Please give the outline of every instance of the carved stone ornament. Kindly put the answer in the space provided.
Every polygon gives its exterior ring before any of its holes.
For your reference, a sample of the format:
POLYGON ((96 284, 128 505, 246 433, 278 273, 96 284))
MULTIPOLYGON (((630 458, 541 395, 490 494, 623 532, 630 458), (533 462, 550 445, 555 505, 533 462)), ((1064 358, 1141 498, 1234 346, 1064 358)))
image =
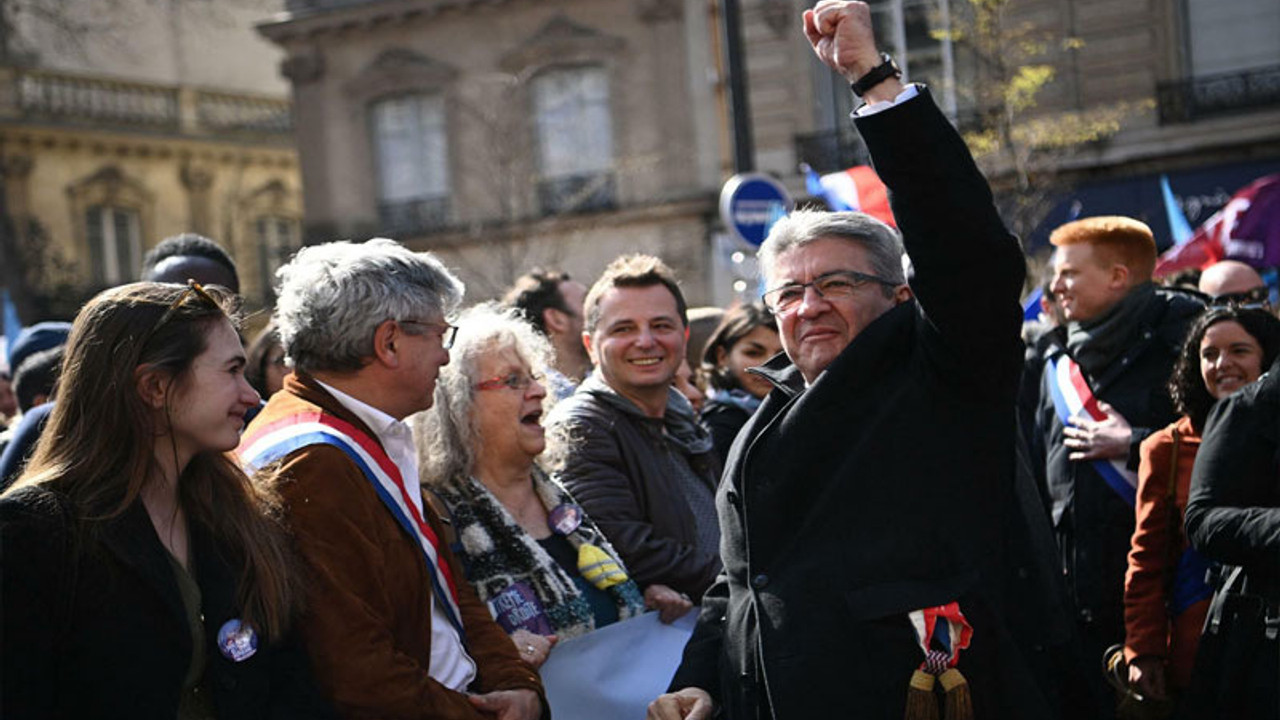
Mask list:
POLYGON ((638 0, 635 5, 637 15, 642 21, 652 23, 682 19, 683 13, 683 0, 638 0))
POLYGON ((499 66, 508 73, 518 74, 528 68, 555 62, 591 60, 600 61, 615 56, 625 44, 622 39, 602 33, 592 28, 573 22, 562 14, 557 14, 517 48, 500 59, 499 66))
POLYGON ((208 167, 186 164, 181 167, 180 178, 182 183, 190 192, 203 192, 208 190, 212 185, 214 178, 214 174, 208 167))
POLYGON ((4 158, 3 163, 0 167, 0 173, 1 171, 6 179, 15 180, 23 180, 29 177, 34 165, 34 161, 32 157, 27 155, 13 155, 4 158))
POLYGON ((451 65, 405 48, 391 48, 381 53, 347 84, 347 90, 358 97, 371 97, 393 92, 439 89, 451 83, 458 75, 458 70, 451 65))
POLYGON ((324 59, 322 54, 315 50, 291 56, 281 62, 281 73, 295 85, 311 83, 320 79, 324 73, 324 59))

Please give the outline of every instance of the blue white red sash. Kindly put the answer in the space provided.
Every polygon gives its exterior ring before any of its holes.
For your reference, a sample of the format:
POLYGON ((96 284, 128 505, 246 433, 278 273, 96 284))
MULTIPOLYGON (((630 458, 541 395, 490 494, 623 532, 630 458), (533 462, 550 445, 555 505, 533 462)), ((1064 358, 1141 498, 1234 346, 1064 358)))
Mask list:
POLYGON ((449 565, 439 557, 440 540, 429 524, 423 519, 419 504, 413 502, 398 468, 379 444, 355 426, 331 415, 315 412, 306 412, 282 418, 258 428, 243 440, 237 452, 246 468, 254 470, 282 458, 300 448, 320 444, 336 447, 346 454, 360 469, 397 522, 417 543, 423 553, 432 583, 435 597, 445 615, 458 632, 460 638, 465 638, 457 598, 457 588, 449 565))
MULTIPOLYGON (((1050 356, 1046 362, 1051 396, 1057 414, 1064 427, 1070 427, 1072 418, 1085 417, 1098 422, 1108 417, 1100 408, 1077 363, 1063 353, 1056 357, 1050 356)), ((1125 459, 1098 459, 1090 462, 1111 489, 1132 507, 1136 504, 1137 474, 1127 469, 1125 459)))
POLYGON ((961 651, 969 646, 974 632, 955 601, 944 605, 912 611, 907 614, 916 632, 918 642, 926 658, 919 669, 934 675, 939 675, 948 668, 957 667, 961 651))

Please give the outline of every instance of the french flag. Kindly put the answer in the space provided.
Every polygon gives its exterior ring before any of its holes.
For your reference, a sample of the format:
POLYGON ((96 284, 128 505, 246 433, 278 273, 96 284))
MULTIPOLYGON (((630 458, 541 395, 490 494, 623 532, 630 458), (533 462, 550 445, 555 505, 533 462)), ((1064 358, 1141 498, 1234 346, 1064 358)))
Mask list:
POLYGON ((896 228, 896 223, 889 205, 886 187, 870 166, 857 166, 841 171, 820 176, 807 165, 801 166, 806 176, 806 188, 810 195, 823 198, 831 211, 859 211, 870 215, 896 228))

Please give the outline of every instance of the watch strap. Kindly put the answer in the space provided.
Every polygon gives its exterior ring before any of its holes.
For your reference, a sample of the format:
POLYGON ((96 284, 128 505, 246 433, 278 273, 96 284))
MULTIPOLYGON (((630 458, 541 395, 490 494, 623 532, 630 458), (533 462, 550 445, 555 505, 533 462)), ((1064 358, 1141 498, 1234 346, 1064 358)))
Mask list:
POLYGON ((882 60, 881 64, 872 69, 850 85, 852 92, 861 97, 868 91, 890 77, 901 77, 901 71, 888 53, 881 52, 880 56, 882 60))

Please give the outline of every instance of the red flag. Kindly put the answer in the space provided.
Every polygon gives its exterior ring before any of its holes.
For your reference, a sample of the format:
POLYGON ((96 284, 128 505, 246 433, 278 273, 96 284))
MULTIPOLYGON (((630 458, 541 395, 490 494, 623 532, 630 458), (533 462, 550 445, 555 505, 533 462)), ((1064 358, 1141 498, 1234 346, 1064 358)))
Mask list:
POLYGON ((1155 274, 1160 277, 1185 268, 1197 267, 1203 269, 1223 259, 1239 260, 1259 268, 1280 265, 1280 175, 1271 175, 1256 180, 1237 192, 1226 205, 1199 227, 1188 243, 1169 249, 1158 261, 1155 274))
POLYGON ((868 166, 856 166, 839 172, 824 175, 819 178, 809 169, 808 187, 810 194, 823 196, 832 211, 854 210, 868 214, 894 227, 896 223, 889 205, 886 187, 872 168, 868 166))

